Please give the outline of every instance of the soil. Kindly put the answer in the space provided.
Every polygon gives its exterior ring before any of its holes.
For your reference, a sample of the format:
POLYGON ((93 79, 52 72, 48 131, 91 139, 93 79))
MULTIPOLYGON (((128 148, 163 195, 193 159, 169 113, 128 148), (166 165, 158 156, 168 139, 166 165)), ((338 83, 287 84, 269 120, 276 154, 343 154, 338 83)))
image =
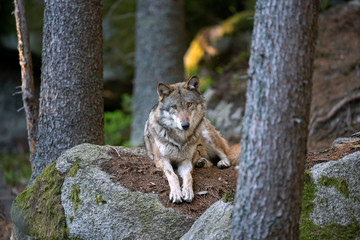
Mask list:
MULTIPOLYGON (((111 177, 113 182, 118 183, 132 191, 139 191, 143 193, 148 193, 157 194, 161 203, 168 208, 172 208, 196 218, 200 216, 209 207, 218 200, 223 198, 224 194, 233 194, 236 186, 238 168, 233 166, 226 169, 220 169, 215 166, 208 168, 194 168, 193 175, 195 199, 190 203, 186 203, 174 204, 169 201, 169 188, 168 183, 164 174, 160 169, 156 168, 152 160, 148 156, 135 155, 128 153, 118 153, 114 150, 110 150, 109 154, 112 158, 108 161, 103 163, 101 167, 103 171, 107 172, 111 177)), ((360 150, 360 140, 341 145, 337 145, 327 149, 317 152, 308 153, 305 164, 305 170, 308 171, 312 167, 317 164, 329 161, 335 161, 349 154, 360 150)))
MULTIPOLYGON (((154 162, 147 156, 141 156, 128 153, 121 153, 117 154, 114 149, 108 152, 112 159, 102 164, 102 170, 110 174, 113 182, 118 182, 123 186, 133 191, 139 191, 143 193, 150 193, 157 194, 161 203, 166 207, 170 207, 194 217, 198 217, 212 204, 222 198, 225 193, 230 193, 235 189, 237 176, 237 170, 233 166, 226 169, 220 169, 215 166, 207 168, 195 168, 192 175, 194 182, 193 186, 195 197, 191 203, 172 204, 169 200, 169 186, 163 171, 155 167, 154 162)), ((180 181, 180 176, 178 176, 180 181)))

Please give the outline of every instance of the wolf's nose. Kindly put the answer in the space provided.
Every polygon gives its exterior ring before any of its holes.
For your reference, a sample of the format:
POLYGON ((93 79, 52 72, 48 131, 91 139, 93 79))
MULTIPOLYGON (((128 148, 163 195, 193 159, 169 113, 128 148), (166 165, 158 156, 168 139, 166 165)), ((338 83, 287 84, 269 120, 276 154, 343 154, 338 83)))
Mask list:
POLYGON ((181 123, 182 128, 185 130, 187 130, 188 129, 190 125, 189 122, 185 122, 181 123))

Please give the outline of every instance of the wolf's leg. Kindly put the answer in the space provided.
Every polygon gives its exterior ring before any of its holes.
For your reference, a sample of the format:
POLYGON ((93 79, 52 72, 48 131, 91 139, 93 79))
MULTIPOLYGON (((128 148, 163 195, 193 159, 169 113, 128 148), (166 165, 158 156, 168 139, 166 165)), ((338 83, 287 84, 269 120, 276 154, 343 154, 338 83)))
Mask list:
POLYGON ((182 195, 180 187, 179 180, 173 169, 173 168, 169 161, 165 159, 161 159, 159 162, 160 167, 162 168, 166 176, 169 183, 170 188, 170 192, 169 196, 170 200, 174 203, 178 203, 182 202, 182 195))
POLYGON ((217 153, 221 160, 217 163, 217 167, 223 169, 221 168, 226 168, 230 167, 230 163, 225 153, 221 151, 217 151, 219 152, 217 153))
POLYGON ((187 202, 191 202, 192 201, 194 197, 193 186, 192 172, 193 168, 192 162, 190 160, 186 160, 179 165, 178 170, 179 175, 182 177, 183 181, 182 192, 182 196, 183 200, 187 202))

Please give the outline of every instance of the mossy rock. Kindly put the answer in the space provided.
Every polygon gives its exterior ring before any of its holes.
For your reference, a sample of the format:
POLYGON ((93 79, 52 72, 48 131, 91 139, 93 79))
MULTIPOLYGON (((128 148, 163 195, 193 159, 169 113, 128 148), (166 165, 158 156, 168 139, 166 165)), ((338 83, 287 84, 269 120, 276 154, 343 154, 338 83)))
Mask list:
POLYGON ((25 234, 35 239, 67 239, 66 221, 63 208, 61 204, 61 188, 65 177, 57 170, 54 163, 44 169, 40 175, 29 188, 25 190, 14 200, 11 213, 13 221, 18 228, 25 234))
POLYGON ((311 239, 336 239, 360 239, 360 194, 359 190, 360 182, 359 174, 360 170, 360 152, 355 152, 337 161, 333 161, 317 165, 312 168, 310 172, 305 173, 305 180, 302 203, 302 210, 300 224, 300 239, 304 240, 311 239))

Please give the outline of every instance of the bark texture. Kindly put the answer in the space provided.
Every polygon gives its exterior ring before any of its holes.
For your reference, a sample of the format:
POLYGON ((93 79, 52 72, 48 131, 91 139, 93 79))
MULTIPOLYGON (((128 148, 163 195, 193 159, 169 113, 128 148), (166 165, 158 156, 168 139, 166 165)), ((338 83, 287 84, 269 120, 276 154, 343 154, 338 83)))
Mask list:
POLYGON ((103 88, 102 33, 102 0, 87 1, 77 0, 65 0, 59 1, 45 0, 44 18, 41 85, 38 137, 38 141, 32 179, 38 175, 44 167, 51 163, 66 150, 81 143, 104 144, 103 118, 103 103, 102 92, 103 88))
POLYGON ((303 182, 304 163, 306 152, 307 131, 309 120, 309 109, 311 97, 312 69, 316 34, 318 10, 318 1, 294 0, 287 1, 265 0, 257 0, 255 14, 247 92, 247 100, 244 120, 242 142, 242 153, 240 159, 236 196, 234 204, 232 239, 297 239, 299 235, 299 223, 303 182))
POLYGON ((14 0, 15 12, 14 10, 18 40, 19 62, 21 67, 22 89, 22 96, 26 118, 27 126, 28 137, 28 141, 30 153, 30 162, 32 163, 35 157, 35 153, 37 138, 37 125, 38 111, 35 92, 32 61, 28 28, 27 23, 25 9, 25 4, 24 0, 14 0))
POLYGON ((150 111, 157 101, 156 87, 158 82, 173 83, 184 81, 184 73, 183 56, 185 51, 184 34, 184 23, 183 0, 159 0, 155 1, 149 0, 137 0, 136 33, 136 39, 135 74, 132 105, 133 109, 133 117, 131 129, 131 143, 134 145, 143 145, 143 134, 144 126, 150 111))

